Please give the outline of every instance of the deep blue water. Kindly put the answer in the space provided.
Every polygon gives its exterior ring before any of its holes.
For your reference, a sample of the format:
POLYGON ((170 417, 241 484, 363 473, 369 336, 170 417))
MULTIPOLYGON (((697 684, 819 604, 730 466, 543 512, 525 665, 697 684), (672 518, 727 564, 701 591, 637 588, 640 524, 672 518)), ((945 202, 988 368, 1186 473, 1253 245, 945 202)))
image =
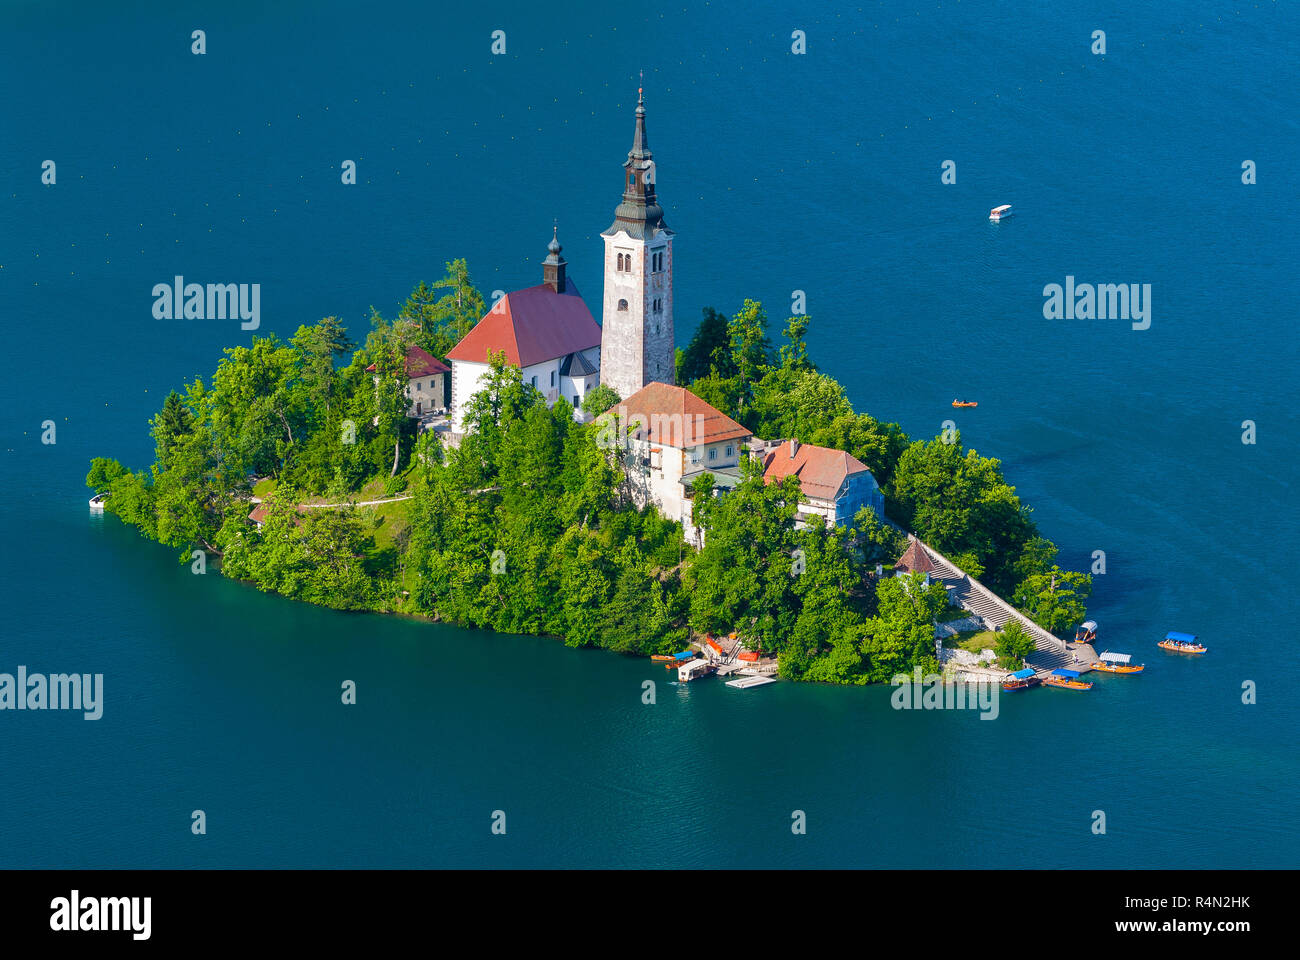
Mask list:
POLYGON ((448 11, 429 4, 129 5, 7 3, 0 14, 0 311, 9 359, 0 386, 0 580, 6 592, 0 670, 104 672, 107 704, 99 722, 61 713, 0 713, 0 867, 444 865, 1295 866, 1297 668, 1294 645, 1296 428, 1297 10, 1285 4, 967 3, 677 6, 486 4, 448 11), (191 571, 114 520, 87 518, 82 478, 94 454, 142 466, 153 456, 145 422, 174 384, 211 371, 223 347, 249 340, 234 321, 154 321, 150 288, 171 280, 261 283, 263 332, 339 314, 360 333, 371 304, 390 314, 414 285, 464 255, 484 292, 534 284, 555 217, 574 279, 598 305, 600 237, 618 201, 639 69, 643 68, 660 197, 676 233, 676 305, 681 344, 707 304, 732 312, 745 296, 764 300, 778 330, 794 289, 808 294, 813 359, 847 386, 856 406, 926 437, 954 418, 970 446, 998 458, 1070 566, 1107 552, 1091 608, 1107 644, 1150 663, 1143 677, 1101 677, 1087 696, 1046 689, 1003 702, 1000 719, 889 710, 887 691, 778 685, 738 693, 715 683, 660 687, 656 706, 641 704, 641 680, 664 678, 645 662, 523 638, 309 608, 191 571), (1044 320, 1042 288, 1069 275, 1085 283, 1152 283, 1153 322, 1044 320), (1212 649, 1204 660, 1164 655, 1153 642, 1169 628, 1198 633, 1212 649), (988 208, 1014 202, 1016 219, 990 225, 988 208), (191 810, 207 811, 208 836, 190 834, 191 810), (790 55, 791 30, 807 31, 808 54, 790 55), (791 835, 791 811, 807 811, 808 835, 791 835), (189 53, 194 28, 207 30, 207 55, 189 53), (358 683, 358 705, 338 703, 345 679, 358 683), (507 54, 489 54, 492 30, 506 30, 507 54), (338 181, 345 159, 358 162, 357 186, 338 181), (1095 29, 1107 31, 1107 55, 1088 52, 1095 29), (1091 835, 1092 811, 1106 811, 1108 834, 1091 835), (488 831, 496 809, 507 812, 506 837, 488 831), (1242 161, 1256 161, 1258 184, 1241 184, 1242 161), (57 162, 57 185, 40 184, 45 159, 57 162), (1243 681, 1258 683, 1258 704, 1241 704, 1243 681), (1245 419, 1257 422, 1258 444, 1240 442, 1245 419), (45 419, 57 423, 57 444, 39 442, 45 419), (958 183, 940 184, 941 162, 952 159, 958 183), (957 394, 981 403, 953 416, 957 394))

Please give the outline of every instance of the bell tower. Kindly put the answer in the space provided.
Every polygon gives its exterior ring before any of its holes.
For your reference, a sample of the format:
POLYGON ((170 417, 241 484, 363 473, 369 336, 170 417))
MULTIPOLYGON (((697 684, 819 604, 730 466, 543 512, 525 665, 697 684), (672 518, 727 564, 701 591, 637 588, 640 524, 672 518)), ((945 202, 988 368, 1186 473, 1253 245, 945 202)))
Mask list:
POLYGON ((624 400, 652 381, 675 383, 675 350, 673 316, 672 253, 673 232, 666 225, 656 194, 656 169, 646 133, 643 89, 639 89, 633 145, 624 164, 624 190, 612 224, 602 235, 605 245, 601 359, 601 382, 610 385, 624 400))

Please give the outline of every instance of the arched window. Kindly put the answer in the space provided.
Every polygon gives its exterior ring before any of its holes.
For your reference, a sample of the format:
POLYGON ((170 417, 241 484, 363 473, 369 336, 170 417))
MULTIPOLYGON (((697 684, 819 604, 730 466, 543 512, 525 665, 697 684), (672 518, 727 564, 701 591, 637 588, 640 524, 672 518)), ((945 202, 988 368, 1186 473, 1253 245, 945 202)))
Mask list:
POLYGON ((622 272, 624 268, 624 256, 621 252, 617 256, 617 271, 622 272))
POLYGON ((628 311, 628 303, 626 299, 620 299, 618 302, 617 309, 620 311, 628 311))

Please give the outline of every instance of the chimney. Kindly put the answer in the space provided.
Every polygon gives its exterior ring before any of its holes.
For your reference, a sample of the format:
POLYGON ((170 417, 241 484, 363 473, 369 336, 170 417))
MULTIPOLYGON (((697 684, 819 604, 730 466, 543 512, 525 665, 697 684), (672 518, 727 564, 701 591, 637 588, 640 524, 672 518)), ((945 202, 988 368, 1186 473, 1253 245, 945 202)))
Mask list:
POLYGON ((789 439, 789 455, 792 460, 796 456, 799 446, 799 442, 794 438, 789 439))

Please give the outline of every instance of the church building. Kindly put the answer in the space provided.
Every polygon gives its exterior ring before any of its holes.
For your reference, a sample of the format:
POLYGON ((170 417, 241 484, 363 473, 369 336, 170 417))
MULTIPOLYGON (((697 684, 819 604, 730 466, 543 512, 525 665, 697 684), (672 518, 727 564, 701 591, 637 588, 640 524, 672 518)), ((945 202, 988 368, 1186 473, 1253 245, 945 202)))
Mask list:
POLYGON ((452 371, 451 429, 454 434, 463 434, 465 410, 472 396, 482 389, 480 381, 489 372, 489 355, 503 352, 508 363, 522 370, 523 381, 540 390, 549 406, 559 402, 573 406, 575 419, 583 419, 579 409, 586 392, 597 385, 600 364, 601 330, 572 281, 566 277, 567 265, 555 232, 543 264, 543 284, 505 294, 447 355, 452 371))
POLYGON ((465 410, 489 369, 488 357, 503 352, 508 362, 521 369, 524 381, 536 387, 551 405, 560 401, 575 408, 575 419, 584 419, 578 410, 586 393, 602 382, 627 399, 651 382, 673 383, 675 360, 672 293, 672 236, 656 198, 654 161, 646 137, 644 96, 639 89, 633 146, 624 165, 624 192, 612 225, 604 233, 603 326, 597 324, 570 277, 556 230, 543 263, 543 284, 506 294, 446 356, 451 365, 451 427, 453 434, 463 434, 465 410))

